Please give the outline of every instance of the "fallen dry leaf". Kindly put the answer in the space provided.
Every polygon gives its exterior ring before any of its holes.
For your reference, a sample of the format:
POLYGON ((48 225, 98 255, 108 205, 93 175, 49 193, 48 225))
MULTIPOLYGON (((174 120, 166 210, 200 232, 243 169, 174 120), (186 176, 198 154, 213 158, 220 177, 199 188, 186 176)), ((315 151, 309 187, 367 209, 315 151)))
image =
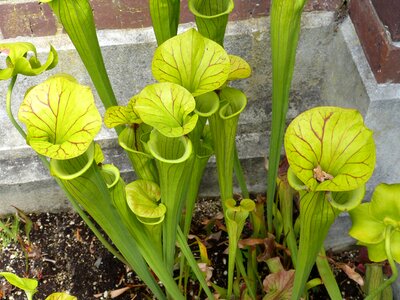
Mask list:
POLYGON ((361 275, 355 271, 355 269, 344 263, 336 263, 337 267, 341 269, 345 272, 348 277, 357 283, 361 286, 365 285, 364 284, 364 281, 361 275))
POLYGON ((100 298, 104 296, 106 299, 110 298, 112 299, 117 297, 121 295, 131 288, 131 287, 128 286, 126 287, 111 291, 107 291, 103 293, 95 294, 94 297, 96 298, 100 298))

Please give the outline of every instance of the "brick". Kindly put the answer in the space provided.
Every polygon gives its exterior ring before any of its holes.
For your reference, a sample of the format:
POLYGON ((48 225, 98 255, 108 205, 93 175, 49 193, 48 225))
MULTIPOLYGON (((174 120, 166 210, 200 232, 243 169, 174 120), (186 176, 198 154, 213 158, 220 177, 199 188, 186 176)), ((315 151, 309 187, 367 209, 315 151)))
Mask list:
POLYGON ((116 0, 112 1, 108 0, 91 0, 91 4, 93 9, 96 25, 98 29, 113 29, 136 28, 147 27, 151 26, 151 22, 148 4, 148 1, 138 0, 116 0))
POLYGON ((386 83, 390 82, 395 83, 400 83, 400 48, 395 46, 389 38, 385 28, 376 12, 371 0, 352 0, 350 3, 349 12, 367 59, 378 83, 386 83))
POLYGON ((52 35, 56 33, 56 21, 51 11, 47 5, 41 4, 34 2, 29 3, 13 4, 0 4, 0 30, 4 38, 10 38, 20 36, 41 36, 52 35))
MULTIPOLYGON (((18 36, 39 36, 52 35, 56 33, 56 20, 48 6, 45 4, 39 4, 35 2, 21 3, 12 4, 10 0, 7 4, 0 4, 0 31, 5 39, 18 36)), ((93 9, 96 25, 98 29, 126 29, 147 27, 151 26, 151 21, 149 9, 149 0, 90 0, 93 9)), ((270 0, 235 0, 235 7, 230 16, 231 21, 265 16, 269 14, 270 0)), ((309 0, 305 9, 306 11, 321 10, 336 10, 342 0, 309 0)), ((193 15, 188 11, 187 0, 181 2, 181 11, 180 22, 183 23, 195 21, 193 15)))
POLYGON ((383 23, 388 29, 391 35, 392 41, 400 41, 400 0, 373 0, 372 2, 379 17, 383 23))

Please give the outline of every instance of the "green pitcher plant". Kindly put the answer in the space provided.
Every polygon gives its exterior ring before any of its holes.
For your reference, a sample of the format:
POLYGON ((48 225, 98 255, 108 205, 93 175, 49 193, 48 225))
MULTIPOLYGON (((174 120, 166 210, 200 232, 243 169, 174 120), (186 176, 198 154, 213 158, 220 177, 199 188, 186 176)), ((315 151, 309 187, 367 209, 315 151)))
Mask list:
POLYGON ((222 46, 224 41, 225 33, 229 15, 232 11, 234 7, 234 0, 211 1, 213 0, 188 0, 188 6, 191 12, 194 14, 197 27, 199 31, 203 36, 208 38, 216 42, 222 46))
MULTIPOLYGON (((63 188, 68 191, 105 231, 119 250, 136 272, 143 274, 143 278, 160 298, 165 297, 150 273, 143 258, 132 253, 132 249, 137 249, 138 245, 121 217, 121 213, 114 203, 114 192, 115 186, 119 181, 119 171, 115 168, 109 168, 105 165, 98 165, 95 160, 95 152, 98 148, 94 146, 93 140, 101 126, 101 117, 95 106, 93 96, 89 88, 81 85, 69 75, 57 75, 30 89, 25 97, 18 114, 19 118, 27 127, 27 143, 40 154, 50 158, 50 171, 52 175, 59 179, 63 188), (110 179, 110 172, 114 178, 110 179)), ((116 195, 125 199, 125 193, 116 195)))
POLYGON ((382 183, 377 186, 374 191, 370 202, 364 203, 349 212, 352 220, 352 226, 349 232, 351 236, 358 240, 358 243, 367 247, 369 259, 373 262, 382 262, 387 259, 392 269, 392 276, 368 295, 367 299, 375 299, 374 297, 378 295, 397 279, 398 275, 396 262, 400 264, 400 207, 399 202, 400 188, 400 184, 386 184, 382 183))
POLYGON ((332 107, 316 107, 301 114, 292 121, 288 127, 285 136, 285 150, 289 164, 288 179, 292 187, 300 192, 300 217, 301 223, 300 240, 292 299, 298 299, 304 291, 304 287, 317 255, 323 245, 324 240, 332 223, 340 211, 351 210, 361 203, 365 192, 365 184, 372 174, 375 163, 375 147, 371 131, 364 124, 361 114, 357 110, 332 107))
MULTIPOLYGON (((115 165, 105 163, 101 147, 94 140, 102 125, 102 119, 96 107, 91 90, 66 74, 55 75, 27 91, 18 114, 27 132, 16 121, 11 110, 12 91, 18 75, 34 76, 57 66, 58 54, 52 46, 44 64, 38 60, 35 47, 29 43, 0 44, 0 52, 6 53, 5 69, 0 69, 0 80, 10 80, 6 108, 11 121, 49 170, 77 211, 106 247, 122 262, 131 266, 158 299, 185 299, 185 287, 181 287, 182 277, 194 275, 208 299, 218 298, 211 291, 209 285, 222 297, 229 299, 257 299, 261 293, 265 299, 301 299, 307 287, 323 283, 332 299, 339 298, 340 293, 325 255, 323 243, 330 227, 340 212, 349 211, 354 223, 349 233, 369 249, 370 260, 379 262, 388 259, 394 275, 368 297, 372 298, 390 284, 397 277, 399 217, 395 195, 400 192, 399 184, 381 185, 376 188, 371 203, 360 205, 365 193, 365 186, 373 171, 375 163, 375 147, 371 131, 365 126, 361 114, 355 110, 332 107, 318 107, 302 113, 290 123, 284 137, 284 127, 300 29, 300 22, 305 0, 273 0, 271 6, 272 88, 272 119, 266 208, 263 201, 252 201, 249 197, 236 146, 236 135, 240 116, 248 102, 246 95, 229 83, 251 76, 251 68, 244 59, 227 53, 223 46, 228 16, 234 6, 234 1, 188 0, 189 8, 195 16, 197 27, 177 35, 180 10, 180 0, 149 0, 150 12, 158 46, 152 59, 151 70, 156 82, 145 87, 124 105, 118 105, 107 74, 97 37, 93 14, 89 0, 42 0, 53 10, 78 52, 106 109, 104 125, 117 131, 119 145, 125 150, 136 176, 133 182, 125 183, 115 165), (194 209, 204 171, 209 159, 215 156, 221 201, 228 238, 228 269, 226 290, 211 283, 199 266, 187 242, 194 209), (279 257, 269 257, 275 250, 266 244, 282 242, 285 249, 284 260, 290 257, 296 270, 285 271, 279 257), (289 169, 284 177, 277 177, 283 138, 289 169), (263 281, 258 274, 258 261, 266 262, 272 274, 263 281), (249 217, 251 234, 248 246, 242 246, 242 232, 249 217), (233 178, 234 173, 242 190, 243 199, 234 201, 233 178), (299 196, 300 215, 293 225, 293 199, 299 196), (321 277, 306 281, 315 262, 321 277), (110 239, 117 249, 106 240, 86 214, 90 215, 110 239), (179 281, 174 279, 174 268, 180 265, 179 281), (188 265, 192 273, 187 275, 188 265)), ((22 280, 5 273, 0 273, 29 291, 31 299, 38 284, 22 280)))

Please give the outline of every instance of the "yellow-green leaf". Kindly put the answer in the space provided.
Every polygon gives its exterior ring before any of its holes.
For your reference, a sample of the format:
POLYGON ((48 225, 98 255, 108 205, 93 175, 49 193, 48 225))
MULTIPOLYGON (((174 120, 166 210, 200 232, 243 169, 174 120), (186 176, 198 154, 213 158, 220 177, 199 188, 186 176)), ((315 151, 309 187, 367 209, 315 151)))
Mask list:
POLYGON ((365 126, 361 115, 357 110, 332 107, 316 107, 301 114, 294 119, 288 127, 285 137, 285 148, 289 164, 294 174, 312 191, 349 191, 357 188, 364 184, 371 176, 374 169, 376 156, 372 131, 365 126))
POLYGON ((231 65, 228 80, 232 80, 241 79, 247 78, 251 76, 251 68, 250 66, 245 60, 238 56, 233 55, 229 55, 230 63, 231 65))
POLYGON ((198 117, 196 114, 191 114, 194 110, 196 105, 194 97, 185 89, 177 84, 164 82, 166 83, 159 83, 148 86, 141 91, 136 102, 135 108, 143 122, 152 126, 162 133, 164 135, 170 137, 177 137, 185 135, 194 129, 196 125, 198 117))
POLYGON ((146 224, 150 224, 154 225, 159 223, 163 221, 166 211, 166 206, 160 202, 161 192, 159 186, 155 183, 151 181, 147 180, 136 180, 126 186, 127 203, 130 208, 141 221, 145 221, 146 224))
POLYGON ((70 295, 66 293, 62 293, 58 292, 59 293, 54 293, 50 295, 45 299, 47 300, 77 300, 77 297, 70 295))
POLYGON ((3 276, 9 283, 18 288, 30 293, 31 295, 33 294, 38 290, 36 290, 38 283, 38 281, 34 279, 26 278, 22 278, 20 277, 15 274, 8 272, 0 272, 0 276, 3 276))
POLYGON ((120 125, 131 124, 135 123, 139 125, 142 121, 138 115, 135 111, 134 107, 136 102, 137 96, 134 96, 130 101, 127 106, 115 106, 109 107, 106 111, 104 118, 104 123, 108 128, 112 128, 120 125))
POLYGON ((73 158, 78 156, 85 152, 101 128, 101 117, 96 107, 92 93, 89 87, 80 85, 68 76, 58 75, 49 79, 42 83, 34 87, 28 91, 19 110, 19 119, 26 125, 28 132, 27 141, 30 146, 37 152, 48 157, 60 160, 73 158))
POLYGON ((204 37, 195 30, 191 29, 184 33, 170 39, 157 48, 152 63, 152 69, 153 75, 159 82, 170 82, 178 84, 184 87, 191 92, 193 96, 197 96, 219 88, 227 81, 230 70, 230 63, 229 56, 223 48, 215 42, 204 37))

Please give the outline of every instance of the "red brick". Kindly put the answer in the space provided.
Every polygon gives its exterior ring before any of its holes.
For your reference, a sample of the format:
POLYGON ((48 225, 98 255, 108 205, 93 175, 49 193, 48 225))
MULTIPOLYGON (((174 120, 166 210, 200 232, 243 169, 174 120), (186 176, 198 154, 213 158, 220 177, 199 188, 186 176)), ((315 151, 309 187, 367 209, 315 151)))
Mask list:
POLYGON ((391 35, 393 41, 400 41, 400 0, 373 0, 372 2, 379 17, 388 29, 391 35))
MULTIPOLYGON (((46 4, 39 4, 35 2, 15 4, 0 4, 0 28, 5 38, 20 36, 42 36, 55 34, 56 30, 56 23, 55 18, 46 4)), ((151 21, 149 9, 149 0, 90 0, 93 8, 95 21, 98 29, 125 29, 147 27, 151 26, 151 21)), ((230 20, 240 20, 265 16, 269 14, 270 0, 235 0, 235 7, 230 16, 230 20)), ((306 11, 319 10, 335 10, 341 2, 341 0, 309 0, 305 9, 306 11)), ((194 21, 194 17, 189 11, 187 5, 187 0, 181 2, 181 14, 180 19, 181 23, 191 22, 194 21)))
POLYGON ((0 15, 0 29, 4 38, 10 38, 20 36, 41 36, 52 35, 56 33, 56 22, 50 9, 46 5, 33 2, 28 3, 16 4, 1 4, 0 7, 1 14, 0 15))
POLYGON ((138 0, 116 0, 112 1, 108 0, 90 0, 93 8, 95 21, 98 29, 113 29, 136 28, 147 27, 151 26, 151 20, 148 5, 148 1, 138 0))
POLYGON ((350 3, 350 15, 361 43, 366 57, 378 83, 388 83, 386 82, 400 83, 400 48, 395 46, 391 41, 388 36, 385 28, 378 16, 372 4, 371 0, 352 0, 350 3))

